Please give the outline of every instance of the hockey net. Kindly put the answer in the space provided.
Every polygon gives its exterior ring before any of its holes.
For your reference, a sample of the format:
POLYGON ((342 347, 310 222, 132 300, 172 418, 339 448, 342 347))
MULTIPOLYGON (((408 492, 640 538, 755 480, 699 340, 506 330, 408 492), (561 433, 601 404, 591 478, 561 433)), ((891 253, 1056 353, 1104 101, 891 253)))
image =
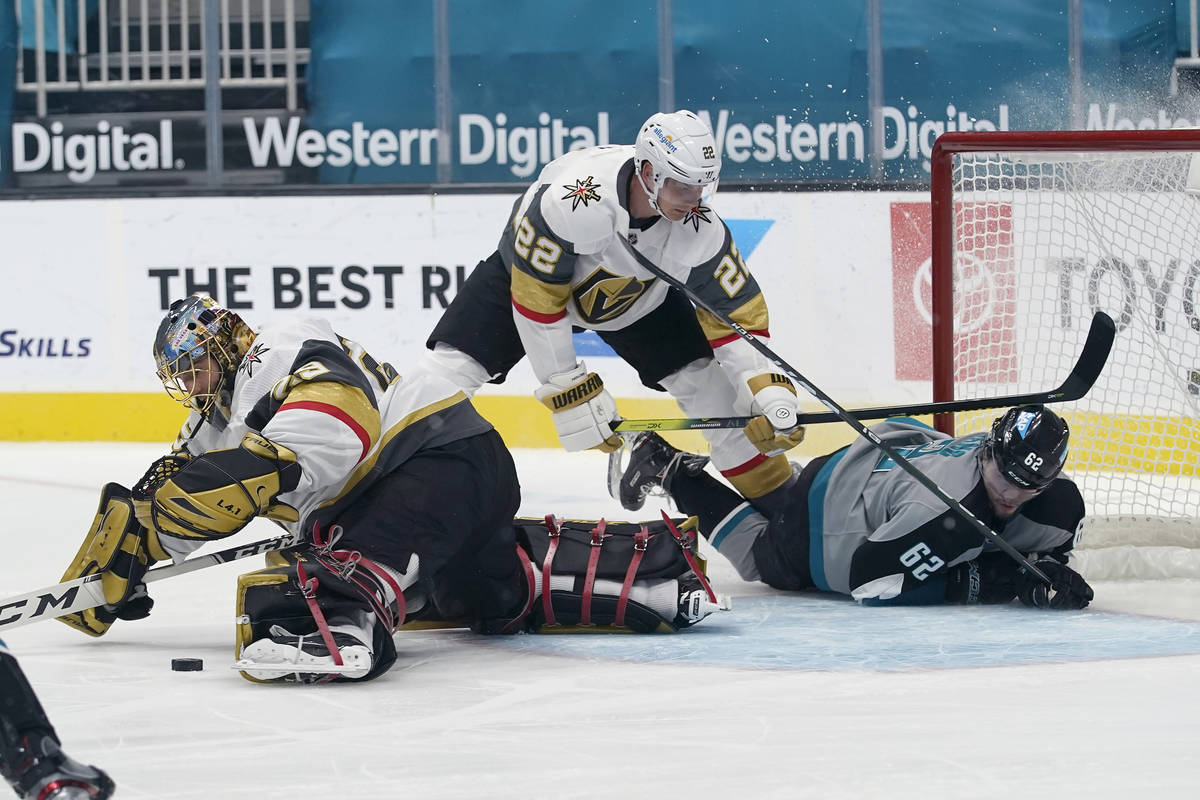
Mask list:
MULTIPOLYGON (((997 396, 1048 390, 1062 382, 1080 352, 1094 311, 1104 310, 1117 322, 1117 337, 1107 364, 1092 391, 1082 400, 1054 407, 1071 425, 1072 439, 1067 471, 1082 489, 1089 513, 1076 544, 1076 564, 1090 580, 1200 577, 1200 314, 1200 131, 954 133, 939 138, 933 157, 934 400, 997 396)), ((998 410, 954 415, 953 432, 958 435, 988 429, 998 410)))

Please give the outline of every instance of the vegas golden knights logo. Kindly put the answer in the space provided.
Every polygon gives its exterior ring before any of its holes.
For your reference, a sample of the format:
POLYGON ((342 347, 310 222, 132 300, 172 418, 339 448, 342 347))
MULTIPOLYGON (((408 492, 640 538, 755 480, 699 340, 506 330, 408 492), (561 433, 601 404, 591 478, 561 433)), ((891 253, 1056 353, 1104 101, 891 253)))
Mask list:
POLYGON ((582 320, 588 323, 601 323, 615 318, 621 315, 640 297, 649 289, 655 279, 653 278, 643 281, 631 276, 616 276, 600 266, 572 290, 572 294, 582 320))

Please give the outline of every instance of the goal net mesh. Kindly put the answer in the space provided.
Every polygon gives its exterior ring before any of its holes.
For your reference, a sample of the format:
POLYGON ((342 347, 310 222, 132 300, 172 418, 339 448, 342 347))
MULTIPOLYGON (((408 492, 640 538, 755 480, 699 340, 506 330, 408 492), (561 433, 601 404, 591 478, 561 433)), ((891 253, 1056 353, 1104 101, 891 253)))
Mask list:
MULTIPOLYGON (((1192 152, 1107 151, 1090 153, 959 153, 954 156, 952 175, 954 321, 954 396, 985 397, 1049 390, 1066 378, 1081 349, 1094 311, 1104 310, 1117 322, 1117 337, 1106 367, 1091 392, 1082 400, 1054 407, 1069 421, 1073 435, 1067 471, 1083 491, 1089 515, 1078 544, 1080 562, 1092 577, 1200 576, 1200 558, 1195 568, 1176 565, 1200 554, 1200 475, 1196 472, 1200 454, 1200 285, 1200 195, 1189 188, 1189 177, 1200 185, 1200 171, 1192 152), (1163 569, 1131 565, 1143 557, 1162 558, 1163 569)), ((998 411, 956 414, 957 435, 988 429, 998 411)))

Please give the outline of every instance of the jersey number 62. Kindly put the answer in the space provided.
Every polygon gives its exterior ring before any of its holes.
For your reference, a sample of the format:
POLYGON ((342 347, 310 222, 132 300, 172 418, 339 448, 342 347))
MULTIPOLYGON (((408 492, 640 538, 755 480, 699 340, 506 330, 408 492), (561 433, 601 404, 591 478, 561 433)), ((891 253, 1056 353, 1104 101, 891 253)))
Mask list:
POLYGON ((920 542, 901 554, 899 559, 903 566, 912 568, 910 573, 918 580, 923 581, 946 563, 940 557, 932 553, 929 547, 924 542, 920 542))

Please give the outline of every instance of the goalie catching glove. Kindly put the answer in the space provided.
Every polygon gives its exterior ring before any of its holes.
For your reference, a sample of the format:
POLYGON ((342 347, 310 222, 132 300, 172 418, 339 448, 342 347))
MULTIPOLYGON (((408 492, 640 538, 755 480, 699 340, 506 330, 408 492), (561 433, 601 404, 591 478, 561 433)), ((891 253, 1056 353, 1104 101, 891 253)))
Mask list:
POLYGON ((745 379, 753 398, 752 410, 756 415, 744 429, 744 433, 760 452, 768 456, 778 455, 794 447, 804 439, 805 429, 797 424, 798 404, 795 386, 786 376, 776 373, 752 373, 745 379))
POLYGON ((594 448, 606 453, 612 452, 621 446, 622 440, 612 429, 612 423, 619 419, 615 403, 597 374, 587 372, 586 366, 581 360, 573 370, 549 375, 547 382, 535 391, 535 397, 550 409, 558 437, 565 450, 574 452, 594 448))

